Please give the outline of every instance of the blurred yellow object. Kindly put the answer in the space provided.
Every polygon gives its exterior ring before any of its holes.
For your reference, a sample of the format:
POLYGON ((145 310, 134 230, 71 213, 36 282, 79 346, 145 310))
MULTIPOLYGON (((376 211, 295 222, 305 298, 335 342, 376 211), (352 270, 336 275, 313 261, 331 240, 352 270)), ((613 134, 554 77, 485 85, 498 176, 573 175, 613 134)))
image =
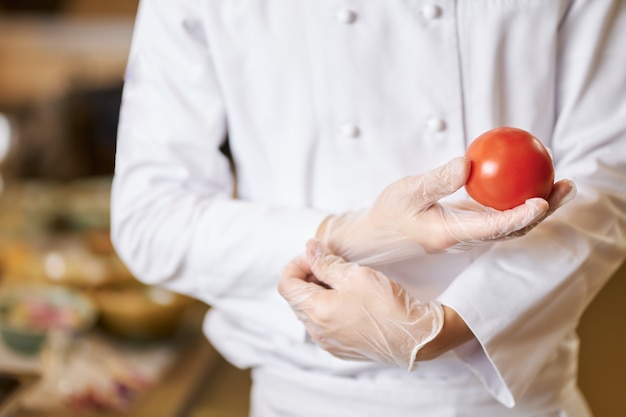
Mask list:
POLYGON ((126 285, 116 285, 95 290, 93 295, 99 310, 102 327, 117 336, 136 341, 151 341, 164 339, 174 335, 179 328, 187 307, 193 303, 193 299, 164 289, 138 284, 128 284, 126 285))
POLYGON ((103 177, 62 182, 50 181, 30 181, 14 183, 0 195, 0 229, 4 231, 0 239, 0 279, 7 283, 37 283, 54 284, 79 290, 90 296, 99 315, 101 327, 124 339, 139 341, 161 340, 174 335, 179 328, 188 306, 195 301, 191 298, 162 289, 144 285, 137 281, 116 254, 109 235, 110 178, 103 177))
POLYGON ((87 238, 82 236, 70 236, 61 239, 48 237, 43 237, 37 241, 15 239, 8 242, 0 242, 0 273, 5 281, 12 282, 43 282, 59 284, 87 289, 118 283, 135 282, 134 278, 112 249, 107 251, 102 237, 99 237, 100 247, 96 253, 93 247, 94 243, 87 242, 87 238))

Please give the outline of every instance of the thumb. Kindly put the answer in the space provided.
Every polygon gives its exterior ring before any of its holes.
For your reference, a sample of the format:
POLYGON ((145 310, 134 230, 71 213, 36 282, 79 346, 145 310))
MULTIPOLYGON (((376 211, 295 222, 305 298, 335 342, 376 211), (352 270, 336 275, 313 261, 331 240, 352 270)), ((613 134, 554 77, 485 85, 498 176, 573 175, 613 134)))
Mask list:
POLYGON ((330 252, 328 248, 318 240, 310 240, 306 246, 306 251, 311 270, 314 276, 320 281, 332 288, 336 289, 340 286, 344 276, 348 273, 348 269, 350 269, 355 265, 348 262, 344 259, 330 252))
POLYGON ((463 157, 458 157, 451 160, 447 163, 423 174, 410 178, 408 186, 413 190, 418 193, 417 197, 424 203, 428 204, 433 203, 453 193, 462 187, 466 182, 470 172, 470 161, 463 157))

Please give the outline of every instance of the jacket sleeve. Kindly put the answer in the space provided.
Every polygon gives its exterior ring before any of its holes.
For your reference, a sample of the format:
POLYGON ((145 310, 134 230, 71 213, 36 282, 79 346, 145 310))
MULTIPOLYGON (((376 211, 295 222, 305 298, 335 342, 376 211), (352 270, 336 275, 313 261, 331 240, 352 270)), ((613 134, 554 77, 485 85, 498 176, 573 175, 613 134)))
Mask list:
POLYGON ((626 253, 626 99, 626 72, 623 68, 626 56, 622 41, 626 36, 626 3, 622 1, 573 1, 560 27, 556 91, 558 115, 551 142, 558 178, 570 178, 577 184, 578 196, 525 237, 496 245, 479 258, 452 283, 438 299, 455 309, 469 325, 478 340, 462 346, 456 352, 478 373, 497 400, 510 407, 522 396, 565 338, 574 332, 586 307, 623 261, 626 253))
POLYGON ((139 8, 125 81, 119 128, 115 172, 112 189, 111 234, 116 250, 135 276, 146 283, 162 285, 177 291, 194 295, 213 305, 223 300, 265 297, 270 292, 275 293, 278 278, 287 261, 303 251, 306 240, 313 235, 324 214, 300 207, 276 207, 233 199, 234 178, 227 159, 219 150, 227 135, 227 116, 218 78, 214 70, 209 45, 202 26, 197 0, 143 0, 139 8))

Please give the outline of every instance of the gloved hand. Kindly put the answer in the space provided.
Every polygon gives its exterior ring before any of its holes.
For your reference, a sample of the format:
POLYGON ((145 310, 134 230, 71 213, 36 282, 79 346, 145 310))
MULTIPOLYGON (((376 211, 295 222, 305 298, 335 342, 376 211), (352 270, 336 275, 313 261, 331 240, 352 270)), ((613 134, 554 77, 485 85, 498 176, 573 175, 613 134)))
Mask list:
POLYGON ((424 254, 461 251, 482 243, 521 236, 528 232, 558 208, 574 197, 576 189, 572 181, 564 180, 555 183, 549 201, 539 198, 528 199, 524 204, 509 210, 500 211, 485 207, 469 199, 459 203, 437 202, 442 198, 453 193, 463 186, 467 180, 470 169, 470 162, 463 157, 458 157, 440 167, 421 175, 403 178, 391 184, 380 194, 370 209, 329 216, 320 226, 316 237, 330 248, 332 252, 350 261, 365 265, 374 265, 397 261, 424 254))
POLYGON ((305 326, 312 339, 321 347, 339 358, 355 360, 368 360, 397 365, 408 370, 413 370, 417 352, 441 331, 444 319, 442 306, 436 302, 421 302, 411 297, 404 288, 381 273, 371 268, 347 262, 343 259, 330 253, 319 241, 312 240, 307 245, 307 256, 300 257, 288 264, 279 283, 279 291, 305 326))

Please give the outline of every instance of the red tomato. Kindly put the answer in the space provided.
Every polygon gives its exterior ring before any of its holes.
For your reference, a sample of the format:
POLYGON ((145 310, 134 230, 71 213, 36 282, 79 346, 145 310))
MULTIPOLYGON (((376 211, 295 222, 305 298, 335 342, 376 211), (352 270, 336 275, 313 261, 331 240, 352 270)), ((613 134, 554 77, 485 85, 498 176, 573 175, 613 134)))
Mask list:
POLYGON ((509 127, 500 127, 488 131, 480 135, 471 143, 466 152, 466 156, 471 162, 471 171, 465 187, 467 192, 473 199, 482 204, 500 210, 509 209, 524 203, 527 199, 535 197, 548 198, 552 189, 554 180, 554 169, 551 157, 542 143, 535 137, 525 130, 509 127))

